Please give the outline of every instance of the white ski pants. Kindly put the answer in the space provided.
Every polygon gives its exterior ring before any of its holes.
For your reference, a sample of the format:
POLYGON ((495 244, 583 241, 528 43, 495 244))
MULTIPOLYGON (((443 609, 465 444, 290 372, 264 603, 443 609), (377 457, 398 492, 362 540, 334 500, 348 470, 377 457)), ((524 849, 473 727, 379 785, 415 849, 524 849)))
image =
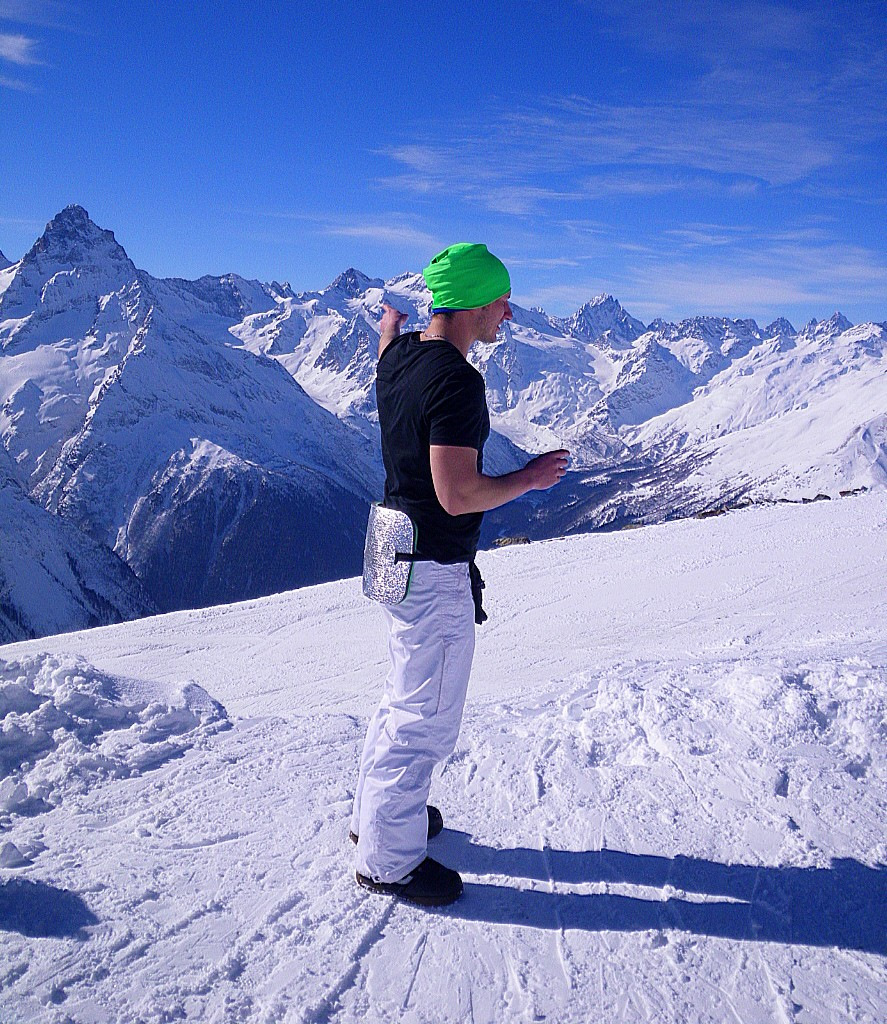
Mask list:
POLYGON ((406 876, 425 859, 427 839, 427 803, 433 768, 455 749, 463 712, 475 643, 474 609, 467 564, 448 565, 419 561, 414 564, 409 594, 401 604, 383 608, 387 622, 390 665, 381 702, 370 721, 361 759, 351 827, 359 837, 355 867, 360 873, 381 882, 395 882, 406 876))

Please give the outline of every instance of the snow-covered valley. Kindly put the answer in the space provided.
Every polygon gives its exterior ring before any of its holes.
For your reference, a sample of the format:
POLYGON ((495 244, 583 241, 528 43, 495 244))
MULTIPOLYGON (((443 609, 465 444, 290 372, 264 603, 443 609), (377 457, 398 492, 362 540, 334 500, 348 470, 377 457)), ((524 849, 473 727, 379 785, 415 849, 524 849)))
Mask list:
POLYGON ((350 579, 227 606, 186 612, 0 647, 4 755, 0 793, 0 1017, 4 1024, 190 1020, 228 1022, 603 1022, 879 1023, 887 1018, 887 863, 885 771, 887 688, 887 495, 882 491, 826 502, 747 509, 716 517, 481 552, 490 622, 480 628, 469 702, 459 743, 431 790, 447 821, 431 852, 467 880, 464 897, 450 908, 429 913, 365 893, 354 884, 346 832, 358 750, 386 665, 381 617, 350 579))

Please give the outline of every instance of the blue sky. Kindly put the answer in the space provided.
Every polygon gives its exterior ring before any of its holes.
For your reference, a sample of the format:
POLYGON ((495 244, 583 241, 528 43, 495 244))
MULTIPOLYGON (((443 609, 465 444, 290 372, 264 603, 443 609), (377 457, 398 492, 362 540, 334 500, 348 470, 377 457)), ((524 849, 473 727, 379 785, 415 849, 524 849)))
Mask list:
POLYGON ((855 322, 887 318, 887 1, 818 2, 585 0, 444 5, 271 2, 112 3, 69 0, 0 0, 0 251, 17 260, 60 208, 76 201, 103 227, 111 228, 137 265, 160 277, 235 271, 245 276, 290 281, 297 290, 321 287, 350 264, 375 277, 420 269, 435 251, 454 240, 485 241, 511 268, 515 301, 564 314, 599 292, 613 293, 631 313, 646 321, 707 313, 802 322, 840 309, 855 322))

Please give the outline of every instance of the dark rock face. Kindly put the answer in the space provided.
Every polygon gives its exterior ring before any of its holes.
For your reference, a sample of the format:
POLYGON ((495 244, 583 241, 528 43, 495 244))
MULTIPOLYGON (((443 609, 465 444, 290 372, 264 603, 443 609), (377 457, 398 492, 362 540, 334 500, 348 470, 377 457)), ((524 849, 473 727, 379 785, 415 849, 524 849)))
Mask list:
POLYGON ((73 525, 48 512, 30 499, 13 476, 7 459, 0 456, 0 644, 46 635, 55 632, 106 625, 139 617, 156 611, 156 607, 131 569, 106 546, 96 543, 73 525))
POLYGON ((47 224, 44 233, 34 244, 23 260, 28 264, 50 259, 59 263, 74 266, 89 266, 110 259, 132 265, 123 249, 116 240, 113 231, 100 228, 90 219, 86 210, 77 205, 69 205, 47 224))
POLYGON ((231 472, 228 468, 217 468, 191 493, 182 496, 182 480, 171 477, 140 504, 129 523, 130 564, 162 611, 229 603, 359 574, 361 570, 367 504, 348 491, 319 476, 305 485, 258 467, 231 472), (158 514, 169 503, 176 509, 173 515, 158 514))

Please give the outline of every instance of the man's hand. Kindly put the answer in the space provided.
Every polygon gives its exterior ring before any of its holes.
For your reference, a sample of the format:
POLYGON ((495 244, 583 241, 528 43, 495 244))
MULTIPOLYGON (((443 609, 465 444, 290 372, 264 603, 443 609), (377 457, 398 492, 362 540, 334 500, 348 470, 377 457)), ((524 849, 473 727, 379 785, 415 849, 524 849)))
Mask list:
POLYGON ((562 479, 566 472, 569 460, 569 451, 560 449, 540 455, 533 459, 524 467, 523 471, 527 476, 532 490, 544 490, 551 487, 562 479))
POLYGON ((382 303, 384 312, 380 324, 380 333, 378 353, 380 357, 385 349, 400 333, 402 327, 408 319, 408 314, 400 311, 389 304, 382 303))
POLYGON ((396 336, 400 331, 400 329, 408 319, 409 314, 398 310, 389 304, 383 303, 383 314, 380 326, 382 332, 390 330, 394 331, 396 336))

